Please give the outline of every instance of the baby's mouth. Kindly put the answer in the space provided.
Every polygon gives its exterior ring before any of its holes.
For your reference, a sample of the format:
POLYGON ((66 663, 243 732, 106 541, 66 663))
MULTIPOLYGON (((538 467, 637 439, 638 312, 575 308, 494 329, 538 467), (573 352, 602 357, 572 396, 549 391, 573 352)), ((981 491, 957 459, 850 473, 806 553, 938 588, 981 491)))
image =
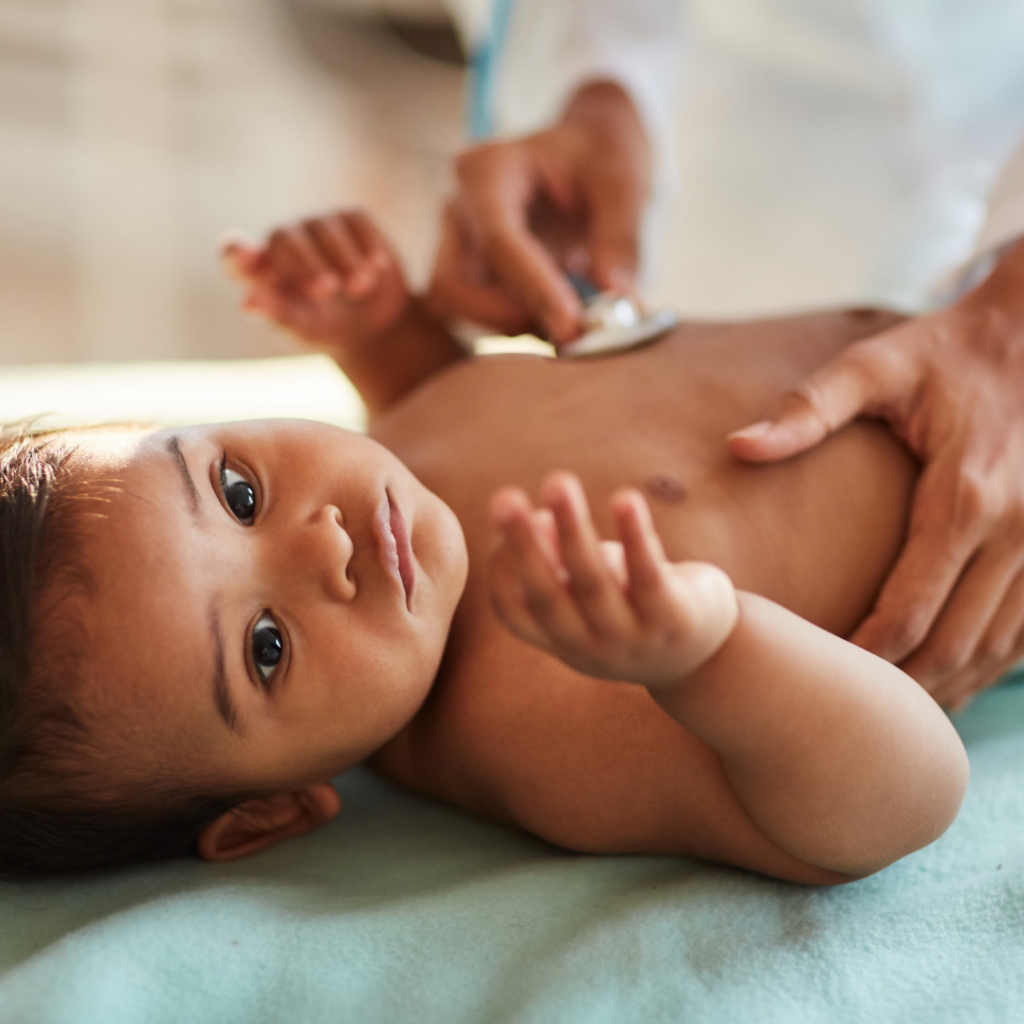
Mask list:
POLYGON ((401 582, 406 596, 407 607, 411 607, 411 600, 415 582, 415 565, 406 523, 400 509, 390 493, 386 491, 386 502, 381 506, 380 521, 380 531, 384 544, 384 557, 388 566, 401 582))

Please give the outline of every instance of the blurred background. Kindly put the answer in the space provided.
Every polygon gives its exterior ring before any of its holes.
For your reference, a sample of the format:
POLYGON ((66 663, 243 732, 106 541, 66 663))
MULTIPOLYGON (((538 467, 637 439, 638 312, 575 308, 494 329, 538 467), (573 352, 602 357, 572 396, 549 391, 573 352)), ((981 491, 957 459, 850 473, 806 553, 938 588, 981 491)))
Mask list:
MULTIPOLYGON (((414 284, 426 278, 451 156, 463 142, 464 55, 487 23, 487 0, 0 0, 0 363, 258 356, 290 352, 290 343, 237 313, 235 292, 217 268, 216 241, 227 228, 257 234, 276 222, 330 206, 359 203, 371 209, 403 253, 414 284)), ((1024 5, 1012 0, 695 0, 677 125, 678 195, 661 216, 659 258, 648 281, 650 297, 693 315, 730 315, 843 302, 921 303, 933 272, 967 254, 995 166, 1020 129, 1024 107, 1024 5)))
MULTIPOLYGON (((234 289, 223 280, 215 257, 218 238, 229 227, 257 233, 283 219, 339 203, 363 203, 373 210, 401 247, 417 279, 428 264, 448 159, 461 140, 462 68, 418 54, 400 39, 380 13, 264 0, 0 0, 0 362, 264 355, 291 349, 271 331, 237 314, 234 289)), ((408 5, 404 21, 430 24, 431 16, 408 5)))

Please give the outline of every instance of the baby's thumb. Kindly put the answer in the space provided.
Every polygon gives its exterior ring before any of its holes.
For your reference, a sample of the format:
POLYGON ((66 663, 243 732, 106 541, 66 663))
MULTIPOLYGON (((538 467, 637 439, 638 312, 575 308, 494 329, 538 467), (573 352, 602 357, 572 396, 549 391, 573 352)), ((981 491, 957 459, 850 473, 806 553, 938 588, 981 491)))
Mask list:
POLYGON ((686 671, 691 671, 712 656, 730 636, 739 618, 739 604, 735 588, 729 576, 713 563, 694 562, 676 563, 673 567, 676 585, 685 588, 685 600, 690 609, 694 641, 686 671))

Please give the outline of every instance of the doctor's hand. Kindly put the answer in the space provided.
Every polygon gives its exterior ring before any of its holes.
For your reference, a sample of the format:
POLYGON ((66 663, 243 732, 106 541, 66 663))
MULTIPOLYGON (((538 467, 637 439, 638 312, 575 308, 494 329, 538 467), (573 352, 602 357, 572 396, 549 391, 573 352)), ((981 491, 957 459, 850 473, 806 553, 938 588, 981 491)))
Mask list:
POLYGON ((557 344, 570 341, 582 332, 581 303, 565 277, 566 270, 588 274, 601 289, 631 290, 637 267, 640 217, 650 184, 650 150, 640 117, 623 88, 611 82, 592 82, 574 94, 561 121, 550 129, 526 137, 477 145, 463 152, 456 161, 457 193, 446 208, 427 306, 440 320, 467 319, 512 335, 534 329, 557 344))
POLYGON ((780 460, 813 447, 859 414, 885 419, 923 464, 912 503, 907 540, 870 614, 849 639, 905 669, 943 704, 957 709, 1024 655, 1024 240, 1006 252, 986 281, 951 307, 911 321, 854 344, 785 398, 775 417, 729 436, 733 454, 756 463, 780 460))

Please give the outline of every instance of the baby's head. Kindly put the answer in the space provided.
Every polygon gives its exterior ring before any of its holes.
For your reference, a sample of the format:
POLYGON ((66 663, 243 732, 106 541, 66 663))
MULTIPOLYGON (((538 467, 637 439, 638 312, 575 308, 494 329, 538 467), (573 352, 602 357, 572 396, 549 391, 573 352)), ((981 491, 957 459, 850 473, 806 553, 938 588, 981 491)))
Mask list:
POLYGON ((0 448, 0 871, 11 876, 177 856, 195 848, 213 860, 241 856, 316 826, 337 812, 337 798, 328 780, 381 746, 413 717, 433 683, 467 571, 461 528, 450 510, 385 449, 363 436, 306 421, 260 421, 167 431, 130 427, 5 439, 0 448))

